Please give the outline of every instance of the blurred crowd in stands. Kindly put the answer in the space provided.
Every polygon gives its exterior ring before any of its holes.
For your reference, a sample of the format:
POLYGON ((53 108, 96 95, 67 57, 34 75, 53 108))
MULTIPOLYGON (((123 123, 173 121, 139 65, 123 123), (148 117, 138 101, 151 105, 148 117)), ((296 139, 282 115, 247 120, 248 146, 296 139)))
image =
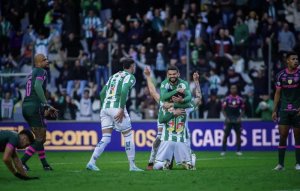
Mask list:
MULTIPOLYGON (((228 92, 228 87, 233 84, 237 85, 246 105, 245 118, 260 118, 270 121, 273 104, 272 95, 269 91, 268 82, 272 80, 275 74, 284 67, 284 56, 287 51, 300 51, 300 0, 114 0, 0 0, 0 62, 1 74, 21 73, 18 76, 1 77, 1 115, 3 119, 10 119, 11 115, 2 106, 10 100, 21 100, 22 94, 26 80, 21 74, 28 74, 32 67, 32 56, 37 53, 42 53, 48 56, 52 63, 49 72, 48 89, 47 96, 49 103, 61 111, 58 119, 87 119, 99 111, 99 93, 111 74, 123 69, 118 60, 124 56, 132 56, 137 62, 136 84, 130 95, 130 100, 127 107, 131 114, 133 119, 156 119, 158 107, 149 94, 143 75, 144 66, 150 66, 153 71, 153 79, 159 91, 159 84, 165 78, 166 68, 170 65, 175 65, 179 68, 182 79, 188 80, 194 71, 198 71, 201 77, 200 81, 203 98, 203 102, 198 111, 191 117, 195 119, 212 118, 220 118, 221 104, 222 99, 228 92)), ((193 90, 194 85, 191 81, 190 89, 193 90)))

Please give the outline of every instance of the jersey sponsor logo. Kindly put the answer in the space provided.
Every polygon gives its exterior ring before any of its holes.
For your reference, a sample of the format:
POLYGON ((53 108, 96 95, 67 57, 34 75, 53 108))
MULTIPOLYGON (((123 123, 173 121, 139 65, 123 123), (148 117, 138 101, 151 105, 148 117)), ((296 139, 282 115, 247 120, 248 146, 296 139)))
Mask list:
POLYGON ((234 106, 237 104, 236 101, 233 101, 232 104, 234 106))
POLYGON ((169 128, 168 126, 167 130, 172 132, 174 130, 175 126, 175 124, 174 120, 171 120, 168 124, 169 128))

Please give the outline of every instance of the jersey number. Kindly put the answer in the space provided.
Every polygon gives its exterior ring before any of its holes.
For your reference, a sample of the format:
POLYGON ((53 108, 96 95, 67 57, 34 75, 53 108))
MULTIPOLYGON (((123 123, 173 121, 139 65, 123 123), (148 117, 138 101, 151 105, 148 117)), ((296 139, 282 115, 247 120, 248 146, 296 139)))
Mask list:
POLYGON ((31 92, 31 87, 32 85, 31 80, 28 80, 26 84, 26 96, 30 96, 31 92))

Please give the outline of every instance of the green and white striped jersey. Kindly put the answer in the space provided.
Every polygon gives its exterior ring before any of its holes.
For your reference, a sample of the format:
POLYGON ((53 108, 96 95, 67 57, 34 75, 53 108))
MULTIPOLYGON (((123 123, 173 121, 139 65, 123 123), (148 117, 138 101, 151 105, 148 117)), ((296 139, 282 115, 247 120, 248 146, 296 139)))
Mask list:
POLYGON ((116 73, 112 76, 109 79, 104 88, 105 93, 105 97, 103 101, 102 108, 124 108, 125 106, 129 91, 135 85, 136 81, 135 77, 131 74, 126 71, 121 71, 117 73, 116 73))
POLYGON ((160 109, 159 116, 159 120, 160 122, 164 121, 164 127, 162 133, 161 140, 164 141, 185 142, 186 142, 189 137, 188 126, 188 122, 189 114, 194 111, 195 111, 197 107, 196 108, 194 104, 190 103, 190 107, 185 109, 186 111, 186 115, 183 115, 175 117, 173 113, 174 108, 169 108, 171 109, 167 110, 162 107, 160 109))

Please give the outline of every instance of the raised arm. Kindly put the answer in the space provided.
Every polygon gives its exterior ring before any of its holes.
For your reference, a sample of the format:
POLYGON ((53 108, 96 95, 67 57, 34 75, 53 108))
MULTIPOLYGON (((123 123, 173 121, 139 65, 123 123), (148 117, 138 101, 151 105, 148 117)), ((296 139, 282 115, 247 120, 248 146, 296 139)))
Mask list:
POLYGON ((154 98, 157 103, 159 103, 160 97, 159 93, 157 92, 155 87, 151 78, 151 71, 149 67, 145 67, 144 72, 146 78, 147 84, 148 90, 149 88, 150 95, 154 98))

